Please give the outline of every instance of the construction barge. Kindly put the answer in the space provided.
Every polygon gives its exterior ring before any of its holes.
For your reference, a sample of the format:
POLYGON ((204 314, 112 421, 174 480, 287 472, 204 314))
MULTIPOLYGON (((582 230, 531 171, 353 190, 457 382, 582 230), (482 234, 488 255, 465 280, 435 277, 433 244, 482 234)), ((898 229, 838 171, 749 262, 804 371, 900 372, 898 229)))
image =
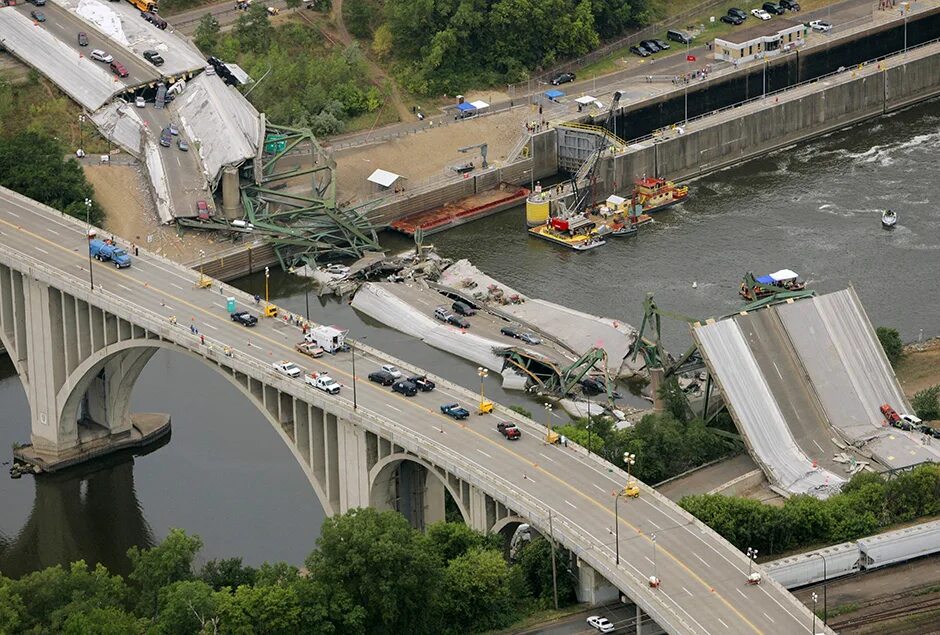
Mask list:
POLYGON ((389 228, 412 237, 419 228, 425 235, 433 234, 504 211, 522 204, 530 192, 527 188, 504 183, 497 188, 476 194, 426 211, 411 215, 391 223, 389 228))

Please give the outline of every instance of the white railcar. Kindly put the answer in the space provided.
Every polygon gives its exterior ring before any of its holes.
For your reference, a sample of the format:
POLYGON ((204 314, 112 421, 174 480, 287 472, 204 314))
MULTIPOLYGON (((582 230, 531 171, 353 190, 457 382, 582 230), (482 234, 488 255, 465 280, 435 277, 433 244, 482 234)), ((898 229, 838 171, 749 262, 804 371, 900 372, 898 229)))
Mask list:
POLYGON ((861 539, 857 541, 860 553, 861 565, 862 569, 874 569, 895 563, 931 554, 940 551, 940 521, 933 521, 911 527, 861 539))
POLYGON ((860 568, 858 545, 854 542, 847 542, 827 547, 810 552, 792 556, 765 564, 764 568, 768 575, 786 588, 791 589, 819 582, 825 579, 829 580, 858 572, 860 568))

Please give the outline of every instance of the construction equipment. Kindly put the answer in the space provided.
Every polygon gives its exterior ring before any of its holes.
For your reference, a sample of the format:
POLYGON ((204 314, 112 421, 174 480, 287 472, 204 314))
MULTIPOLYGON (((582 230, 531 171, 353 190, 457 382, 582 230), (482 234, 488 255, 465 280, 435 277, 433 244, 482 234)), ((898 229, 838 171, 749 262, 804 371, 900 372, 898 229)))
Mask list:
POLYGON ((472 150, 479 149, 482 159, 482 168, 485 169, 489 167, 487 160, 488 144, 486 143, 482 143, 458 148, 458 152, 464 153, 468 153, 472 150))
POLYGON ((602 134, 595 137, 595 149, 575 175, 571 182, 574 193, 574 202, 570 210, 570 214, 577 214, 585 210, 588 203, 589 195, 593 191, 596 180, 596 172, 601 153, 607 146, 607 135, 614 112, 618 106, 623 93, 615 90, 605 119, 602 125, 602 134), (589 184, 590 189, 579 190, 578 184, 581 180, 589 184))

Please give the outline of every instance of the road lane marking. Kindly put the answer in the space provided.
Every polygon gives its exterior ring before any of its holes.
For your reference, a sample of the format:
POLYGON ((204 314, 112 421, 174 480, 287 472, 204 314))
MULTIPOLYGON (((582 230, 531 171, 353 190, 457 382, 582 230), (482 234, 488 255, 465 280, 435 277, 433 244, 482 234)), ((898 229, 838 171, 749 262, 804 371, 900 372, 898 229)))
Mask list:
POLYGON ((658 530, 659 530, 663 529, 653 521, 649 519, 646 521, 658 530))
POLYGON ((12 216, 19 218, 20 216, 17 214, 11 211, 8 211, 7 209, 6 213, 12 216))
POLYGON ((782 380, 784 379, 781 372, 778 367, 776 363, 777 362, 773 362, 773 365, 780 379, 782 380))
POLYGON ((547 460, 554 463, 556 462, 555 460, 548 456, 543 453, 539 452, 539 455, 546 459, 547 460))
POLYGON ((218 330, 218 326, 217 328, 216 326, 206 323, 202 325, 205 327, 208 328, 215 330, 218 330))
POLYGON ((48 227, 44 228, 50 233, 57 235, 60 233, 48 227))
MULTIPOLYGON (((558 476, 539 466, 534 466, 536 470, 554 480, 561 486, 584 498, 608 515, 613 516, 612 512, 602 502, 586 496, 573 485, 558 476)), ((707 582, 667 548, 661 546, 661 552, 701 585, 714 591, 714 586, 707 582)), ((520 462, 531 464, 531 460, 511 449, 466 426, 461 426, 470 433, 511 455, 515 456, 520 462)), ((756 633, 764 633, 743 614, 720 593, 715 592, 715 596, 746 625, 756 633)), ((56 247, 69 254, 78 255, 77 251, 58 244, 29 230, 17 226, 12 223, 0 219, 2 223, 56 247)), ((163 295, 173 298, 188 306, 194 310, 208 315, 214 319, 223 320, 222 316, 209 312, 204 306, 199 306, 187 300, 164 293, 163 295)), ((129 272, 117 270, 111 271, 108 275, 120 276, 139 284, 147 285, 146 281, 136 278, 129 272)), ((288 348, 267 336, 259 333, 255 338, 268 342, 275 347, 288 348)), ((648 536, 644 535, 637 527, 625 519, 621 518, 620 522, 641 535, 643 539, 650 540, 648 536)), ((350 373, 328 364, 323 364, 333 369, 340 375, 351 376, 350 373)), ((680 606, 670 598, 671 602, 694 622, 698 623, 680 606)), ((417 408, 422 409, 430 413, 435 414, 434 410, 419 404, 414 404, 417 408)), ((256 363, 264 363, 263 359, 250 355, 256 363)), ((176 276, 182 278, 177 272, 166 270, 176 276)), ((162 307, 173 310, 169 306, 161 302, 162 307)), ((530 480, 535 484, 535 480, 525 475, 526 479, 530 480)), ((42 218, 37 211, 36 216, 42 218)), ((383 407, 391 407, 384 403, 383 407)), ((656 509, 660 514, 663 510, 656 509)), ((497 475, 493 475, 497 478, 503 478, 497 475)), ((293 353, 293 349, 288 349, 293 353)))
POLYGON ((735 590, 743 597, 746 599, 747 597, 741 590, 736 588, 735 590))
POLYGON ((577 509, 577 507, 572 503, 566 499, 565 500, 564 502, 570 506, 575 509, 577 509))
POLYGON ((400 409, 394 406, 386 404, 385 408, 386 407, 390 409, 394 410, 400 413, 401 411, 400 409))
POLYGON ((774 621, 766 612, 763 612, 763 614, 770 622, 775 623, 775 619, 774 621))
POLYGON ((643 557, 652 565, 655 566, 655 564, 653 560, 646 556, 643 557))
POLYGON ((132 292, 131 288, 123 284, 119 283, 118 282, 118 286, 130 292, 131 290, 132 292))
POLYGON ((606 490, 595 483, 592 483, 593 486, 600 491, 606 495, 609 494, 608 490, 606 490))
POLYGON ((705 566, 710 568, 711 565, 705 560, 698 555, 697 553, 693 552, 692 552, 694 556, 702 562, 705 566))
POLYGON ((49 255, 49 252, 42 248, 37 246, 34 246, 33 249, 42 253, 49 255))
POLYGON ((719 622, 727 629, 731 628, 720 618, 717 618, 718 622, 719 622))
POLYGON ((170 285, 178 289, 183 290, 185 289, 179 285, 176 284, 171 282, 170 285))
POLYGON ((492 456, 486 452, 479 448, 476 450, 485 456, 489 457, 487 458, 492 458, 492 456))
POLYGON ((691 597, 694 597, 694 595, 684 586, 680 587, 691 597))

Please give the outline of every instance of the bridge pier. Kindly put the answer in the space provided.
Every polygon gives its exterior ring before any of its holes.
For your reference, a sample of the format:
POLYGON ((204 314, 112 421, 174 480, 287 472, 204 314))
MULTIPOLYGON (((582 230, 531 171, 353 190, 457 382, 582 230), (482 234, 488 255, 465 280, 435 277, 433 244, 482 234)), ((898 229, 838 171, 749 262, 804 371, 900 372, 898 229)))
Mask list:
POLYGON ((617 600, 620 596, 620 591, 598 572, 585 562, 578 559, 578 585, 576 589, 576 594, 578 601, 592 605, 606 604, 617 600))

